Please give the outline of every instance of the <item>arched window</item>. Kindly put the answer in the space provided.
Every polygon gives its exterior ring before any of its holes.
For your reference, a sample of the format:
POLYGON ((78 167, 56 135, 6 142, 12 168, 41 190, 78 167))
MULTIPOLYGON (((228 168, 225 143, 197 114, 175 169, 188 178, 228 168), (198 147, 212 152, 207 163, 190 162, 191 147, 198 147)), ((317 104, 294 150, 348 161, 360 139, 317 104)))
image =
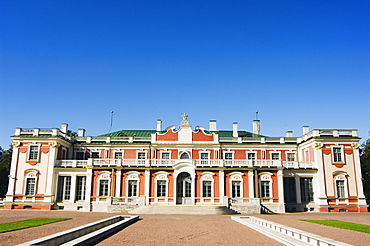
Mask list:
POLYGON ((168 182, 168 178, 167 177, 168 173, 163 171, 160 171, 155 173, 156 177, 155 179, 156 185, 156 196, 159 197, 166 197, 167 195, 168 182))
POLYGON ((140 173, 135 171, 131 171, 127 173, 128 177, 127 178, 127 193, 126 193, 128 197, 138 197, 139 195, 139 187, 140 181, 139 177, 140 173))
POLYGON ((99 187, 99 196, 109 196, 110 186, 110 172, 104 171, 99 173, 98 181, 99 187))
POLYGON ((190 157, 188 153, 187 152, 183 152, 180 156, 180 159, 190 159, 190 157))
POLYGON ((201 187, 201 191, 202 197, 207 197, 209 198, 214 196, 214 181, 213 177, 214 173, 208 172, 205 172, 201 173, 201 182, 202 186, 201 187))
POLYGON ((30 171, 26 171, 25 178, 25 195, 35 195, 36 193, 36 191, 37 177, 38 179, 37 174, 38 172, 34 170, 28 170, 30 171))
POLYGON ((243 173, 239 172, 234 172, 230 173, 230 185, 231 197, 234 198, 239 198, 243 197, 243 182, 242 175, 244 175, 243 173))
POLYGON ((260 197, 263 198, 270 198, 273 196, 272 193, 272 180, 271 176, 274 174, 267 172, 262 172, 264 173, 260 173, 260 197))
POLYGON ((343 172, 338 172, 333 175, 335 175, 334 178, 336 189, 336 194, 337 198, 344 198, 348 197, 347 190, 347 174, 343 172))

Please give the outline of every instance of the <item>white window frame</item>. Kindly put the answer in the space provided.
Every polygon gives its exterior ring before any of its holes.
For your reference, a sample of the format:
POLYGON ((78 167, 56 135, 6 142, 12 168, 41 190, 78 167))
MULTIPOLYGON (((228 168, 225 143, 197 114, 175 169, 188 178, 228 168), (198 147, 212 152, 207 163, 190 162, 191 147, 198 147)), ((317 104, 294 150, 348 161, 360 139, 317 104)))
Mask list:
POLYGON ((270 153, 270 160, 275 161, 281 160, 281 153, 277 151, 273 151, 271 152, 270 153), (277 159, 273 159, 273 155, 275 154, 278 154, 279 158, 277 159))
POLYGON ((160 171, 155 173, 156 177, 155 178, 155 196, 158 198, 163 198, 168 197, 168 186, 169 182, 168 177, 168 173, 163 171, 160 171), (158 181, 165 181, 166 183, 165 196, 158 196, 158 181))
POLYGON ((201 177, 200 181, 201 185, 201 197, 204 199, 210 199, 214 197, 214 182, 213 175, 215 175, 214 173, 210 172, 203 172, 202 174, 201 172, 201 177), (207 182, 210 181, 211 183, 211 195, 209 198, 208 196, 206 197, 202 196, 204 195, 204 187, 203 182, 207 182))
POLYGON ((140 177, 139 179, 140 173, 136 171, 129 171, 131 172, 127 172, 126 187, 126 196, 129 197, 129 181, 133 181, 131 180, 137 181, 136 186, 137 190, 136 191, 136 196, 130 196, 133 197, 139 197, 140 195, 140 177))
POLYGON ((272 178, 271 178, 273 174, 268 172, 263 172, 259 174, 260 178, 259 179, 259 188, 260 194, 259 194, 261 198, 265 199, 269 199, 273 197, 273 191, 272 187, 273 182, 272 178), (265 182, 263 181, 269 182, 269 196, 262 196, 262 182, 265 182))
POLYGON ((286 152, 286 161, 291 162, 297 161, 296 160, 296 153, 294 152, 286 152), (293 161, 289 160, 288 156, 291 155, 289 154, 293 155, 293 161))
POLYGON ((332 159, 333 163, 344 163, 344 150, 343 146, 332 146, 332 159), (335 154, 334 149, 340 149, 340 156, 341 160, 339 161, 335 161, 336 157, 335 159, 335 154))
POLYGON ((30 161, 38 162, 40 159, 40 151, 41 145, 39 144, 30 144, 28 147, 28 153, 27 160, 30 161), (35 159, 31 159, 31 154, 34 152, 32 151, 31 153, 31 148, 34 147, 38 148, 37 149, 37 158, 35 159))
POLYGON ((162 166, 163 165, 167 165, 169 164, 171 159, 172 159, 172 152, 170 151, 160 151, 160 157, 162 166), (163 156, 163 154, 168 154, 169 159, 168 157, 168 159, 164 159, 163 156))
POLYGON ((115 150, 113 153, 113 158, 116 159, 124 159, 124 151, 122 150, 115 150), (121 158, 116 158, 116 153, 121 153, 122 157, 121 155, 121 158))
POLYGON ((143 150, 139 150, 135 152, 137 153, 136 154, 137 164, 140 165, 145 165, 145 163, 147 159, 147 151, 143 150), (143 157, 142 159, 140 154, 144 154, 144 159, 143 157))
POLYGON ((32 171, 26 171, 26 174, 24 180, 24 194, 27 196, 35 196, 37 193, 38 175, 37 176, 38 172, 34 170, 30 170, 32 171), (28 194, 28 183, 30 179, 34 179, 33 192, 33 194, 28 194))
POLYGON ((80 177, 80 175, 76 177, 76 192, 75 197, 76 201, 84 201, 86 197, 86 191, 87 181, 87 177, 82 175, 80 177), (79 186, 78 182, 79 178, 84 178, 84 183, 82 183, 81 190, 81 199, 78 199, 79 193, 79 186))
POLYGON ((246 159, 248 163, 248 166, 254 166, 256 162, 257 158, 257 151, 246 151, 246 159), (254 159, 250 159, 249 156, 249 154, 253 154, 254 155, 254 159))
POLYGON ((72 179, 71 175, 59 175, 58 178, 57 196, 57 200, 60 201, 69 201, 71 199, 72 187, 72 179), (70 183, 68 194, 68 196, 67 197, 67 192, 65 180, 66 180, 68 176, 70 183), (64 180, 63 185, 59 182, 61 177, 63 177, 64 180), (62 191, 61 197, 59 197, 59 193, 61 189, 61 193, 62 191))
POLYGON ((192 158, 190 153, 188 152, 190 151, 184 151, 180 153, 179 151, 179 159, 182 159, 181 157, 182 155, 186 153, 187 154, 189 158, 187 159, 183 159, 184 160, 191 160, 192 158))
POLYGON ((229 185, 230 191, 230 197, 233 198, 242 198, 244 195, 244 189, 243 191, 244 182, 242 177, 244 174, 240 172, 234 172, 230 173, 229 185), (240 196, 234 197, 233 196, 233 187, 232 183, 236 181, 240 181, 240 196))
POLYGON ((97 192, 98 192, 97 196, 102 197, 106 197, 110 196, 111 182, 111 173, 107 171, 103 171, 98 173, 98 178, 97 180, 98 184, 98 188, 97 192), (108 194, 101 194, 101 181, 108 181, 108 194))
POLYGON ((210 151, 199 151, 199 160, 201 165, 209 165, 210 163, 210 153, 211 155, 210 151), (207 156, 207 158, 203 159, 202 156, 202 154, 206 154, 207 156))
POLYGON ((344 173, 337 173, 334 177, 334 181, 336 196, 337 199, 344 199, 348 198, 348 182, 346 176, 348 175, 344 173), (344 184, 344 196, 339 196, 338 183, 338 181, 344 181, 343 186, 344 184))
POLYGON ((226 166, 227 165, 233 165, 234 163, 235 157, 234 159, 235 155, 234 151, 224 151, 223 154, 223 158, 226 166), (226 154, 231 154, 232 158, 233 159, 226 159, 226 154))
POLYGON ((90 151, 90 158, 100 159, 101 157, 101 152, 99 151, 90 151), (99 158, 98 156, 98 158, 94 157, 93 158, 93 153, 98 153, 99 158))

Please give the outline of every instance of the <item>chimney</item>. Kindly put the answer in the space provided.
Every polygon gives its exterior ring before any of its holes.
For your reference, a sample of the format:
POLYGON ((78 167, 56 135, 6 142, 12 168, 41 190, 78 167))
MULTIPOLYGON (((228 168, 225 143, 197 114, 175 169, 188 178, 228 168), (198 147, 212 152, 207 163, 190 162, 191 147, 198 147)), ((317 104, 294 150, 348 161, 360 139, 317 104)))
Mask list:
POLYGON ((286 133, 286 137, 289 138, 293 137, 293 131, 287 131, 286 133))
POLYGON ((61 126, 61 131, 65 133, 67 133, 68 129, 68 124, 66 123, 62 123, 61 126))
POLYGON ((85 129, 78 129, 78 137, 84 137, 85 135, 85 129))
POLYGON ((253 120, 253 134, 261 135, 260 126, 260 120, 253 120))
POLYGON ((238 137, 238 124, 239 123, 235 122, 233 124, 233 137, 238 137))
POLYGON ((157 127, 156 131, 160 132, 161 130, 162 132, 162 122, 159 118, 157 121, 157 127))
POLYGON ((209 131, 217 131, 216 122, 217 124, 216 120, 210 120, 209 123, 209 131))
POLYGON ((302 129, 303 135, 307 134, 309 131, 309 126, 303 126, 302 129))

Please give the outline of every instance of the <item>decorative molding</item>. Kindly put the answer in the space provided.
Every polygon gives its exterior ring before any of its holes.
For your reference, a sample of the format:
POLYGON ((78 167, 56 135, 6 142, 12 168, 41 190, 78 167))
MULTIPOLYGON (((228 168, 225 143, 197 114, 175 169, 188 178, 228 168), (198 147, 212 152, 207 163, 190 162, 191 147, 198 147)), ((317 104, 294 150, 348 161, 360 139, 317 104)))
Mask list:
POLYGON ((50 144, 49 144, 51 148, 58 148, 60 145, 56 142, 50 142, 50 144))
POLYGON ((352 143, 351 145, 352 149, 359 149, 360 145, 359 143, 352 143))
POLYGON ((322 143, 315 143, 315 144, 314 148, 318 150, 318 149, 322 149, 324 146, 324 144, 322 143))
POLYGON ((19 142, 13 142, 12 144, 13 148, 17 148, 21 146, 22 144, 19 142))

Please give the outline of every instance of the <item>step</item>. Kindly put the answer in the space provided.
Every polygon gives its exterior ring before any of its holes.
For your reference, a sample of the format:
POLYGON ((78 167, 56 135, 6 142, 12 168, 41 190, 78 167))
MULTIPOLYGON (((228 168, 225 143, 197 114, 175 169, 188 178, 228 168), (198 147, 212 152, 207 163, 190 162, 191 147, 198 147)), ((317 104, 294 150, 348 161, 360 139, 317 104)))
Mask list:
POLYGON ((351 245, 342 242, 336 241, 332 239, 323 237, 318 235, 307 232, 290 227, 273 222, 255 217, 249 216, 232 216, 232 220, 233 220, 249 227, 261 233, 282 243, 286 245, 309 245, 332 246, 349 246, 351 245))
POLYGON ((139 219, 139 216, 116 216, 101 220, 68 230, 57 233, 44 237, 24 243, 18 245, 18 246, 41 245, 92 245, 97 242, 107 237, 129 225, 135 222, 139 219))
POLYGON ((239 214, 235 211, 230 209, 225 206, 216 206, 196 205, 148 205, 150 206, 146 206, 140 207, 131 211, 128 212, 131 214, 239 214))

